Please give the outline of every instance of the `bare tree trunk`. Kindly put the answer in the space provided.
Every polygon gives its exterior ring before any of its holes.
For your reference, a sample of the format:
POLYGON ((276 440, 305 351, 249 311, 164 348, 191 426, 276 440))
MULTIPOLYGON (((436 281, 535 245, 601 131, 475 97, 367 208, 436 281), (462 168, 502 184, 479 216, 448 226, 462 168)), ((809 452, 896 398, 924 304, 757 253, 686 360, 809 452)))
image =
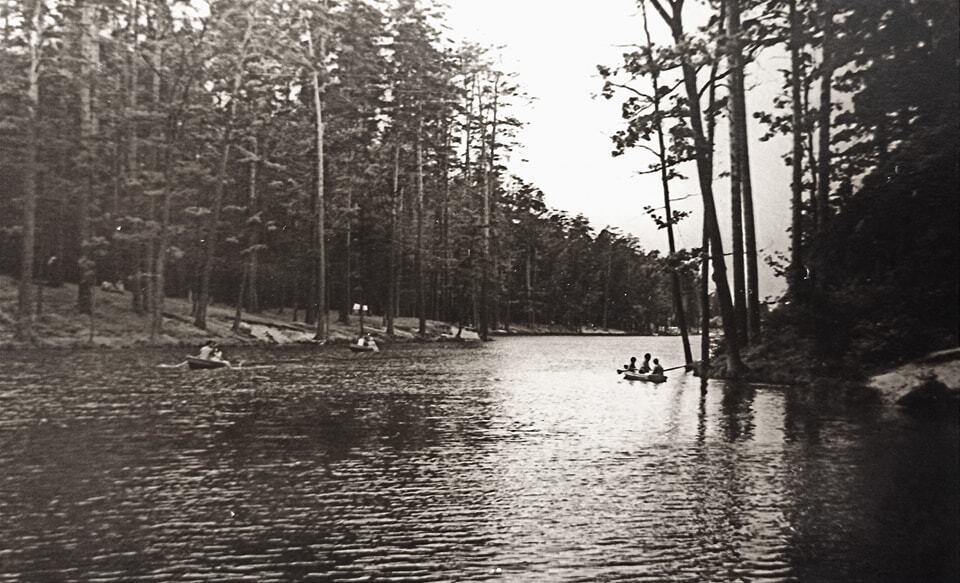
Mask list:
POLYGON ((399 135, 394 146, 394 157, 392 191, 393 195, 390 207, 390 229, 388 263, 389 276, 386 312, 386 333, 391 336, 395 333, 396 306, 398 290, 397 272, 398 268, 397 262, 398 256, 397 242, 398 220, 398 201, 400 197, 399 169, 400 163, 400 150, 399 135))
MULTIPOLYGON (((704 134, 697 82, 696 70, 687 57, 683 55, 681 62, 684 85, 688 100, 689 118, 695 142, 698 177, 712 250, 711 257, 714 271, 716 287, 723 320, 728 374, 732 377, 738 376, 743 366, 740 357, 740 346, 733 304, 727 279, 721 234, 719 230, 712 185, 712 152, 704 134)), ((670 27, 675 42, 679 44, 685 42, 680 5, 672 4, 673 13, 667 13, 658 0, 650 0, 670 27)))
POLYGON ((236 103, 243 79, 245 57, 248 53, 257 13, 251 12, 247 17, 246 26, 236 64, 229 98, 229 113, 221 139, 221 154, 211 214, 208 223, 197 308, 194 325, 201 329, 206 329, 206 317, 208 304, 210 300, 210 284, 213 262, 215 255, 217 234, 227 181, 233 129, 236 117, 236 103))
POLYGON ((243 267, 240 282, 235 310, 234 318, 231 330, 235 333, 239 333, 242 321, 242 314, 245 297, 245 283, 249 276, 250 265, 248 261, 243 267))
MULTIPOLYGON (((260 311, 259 302, 258 283, 259 251, 257 247, 259 243, 260 221, 252 220, 249 226, 250 231, 249 240, 250 247, 246 280, 248 288, 246 295, 247 299, 246 303, 249 311, 256 313, 260 311)), ((252 219, 257 216, 258 210, 258 167, 259 161, 258 140, 256 136, 250 136, 251 151, 253 158, 250 163, 249 176, 249 214, 252 219)))
POLYGON ((352 247, 353 202, 352 191, 352 186, 349 182, 349 177, 346 189, 346 199, 347 217, 345 222, 344 243, 344 287, 342 301, 338 321, 341 323, 349 325, 350 321, 350 314, 352 310, 353 298, 352 247))
MULTIPOLYGON (((676 254, 675 236, 673 226, 673 217, 670 197, 669 176, 667 166, 667 158, 668 154, 661 120, 660 109, 661 97, 658 77, 655 73, 652 80, 653 84, 653 103, 656 120, 656 130, 661 183, 664 198, 668 240, 668 248, 671 258, 676 254)), ((686 316, 683 299, 683 293, 679 274, 675 268, 671 267, 670 272, 671 285, 674 308, 677 318, 677 322, 680 329, 685 362, 688 367, 693 363, 692 353, 686 316)), ((649 29, 645 10, 643 24, 648 48, 653 51, 653 44, 649 29)))
POLYGON ((98 122, 95 111, 94 96, 94 87, 99 61, 99 50, 96 25, 97 7, 92 0, 85 0, 80 7, 80 42, 81 64, 78 82, 79 91, 81 156, 80 170, 84 176, 84 183, 80 190, 78 213, 80 254, 78 262, 79 271, 78 292, 78 308, 81 313, 88 314, 92 313, 92 289, 94 282, 96 269, 92 247, 91 206, 95 180, 95 137, 98 131, 98 122))
POLYGON ((494 77, 494 91, 493 95, 489 161, 488 166, 489 177, 487 181, 488 200, 486 204, 489 208, 487 226, 488 238, 490 239, 489 252, 491 256, 492 292, 490 300, 492 302, 491 323, 494 329, 500 329, 500 309, 501 281, 499 258, 499 238, 498 233, 494 228, 498 207, 498 201, 499 181, 496 166, 500 72, 497 72, 494 77))
POLYGON ((528 249, 525 255, 525 291, 526 307, 528 323, 532 326, 535 325, 535 313, 532 296, 532 262, 536 251, 532 249, 528 249))
POLYGON ((817 208, 817 228, 819 232, 825 229, 829 219, 830 169, 830 129, 832 108, 831 93, 832 78, 834 67, 832 58, 833 42, 833 9, 831 0, 819 0, 819 6, 822 20, 823 38, 820 84, 819 131, 818 173, 817 208))
POLYGON ((608 324, 609 306, 610 282, 611 275, 612 249, 608 247, 607 252, 604 279, 602 317, 602 329, 606 332, 609 328, 608 324))
MULTIPOLYGON (((162 169, 164 180, 163 192, 160 207, 159 228, 156 235, 155 248, 151 239, 151 256, 152 266, 150 280, 150 312, 151 316, 150 331, 151 341, 155 341, 162 328, 162 318, 165 296, 165 276, 166 252, 169 245, 170 229, 169 231, 173 173, 173 153, 179 133, 178 123, 175 121, 169 124, 163 137, 164 144, 155 148, 155 166, 162 169)), ((161 88, 162 84, 161 74, 163 59, 161 45, 158 43, 151 55, 153 68, 152 83, 152 97, 154 106, 159 110, 162 106, 161 88)), ((151 218, 154 214, 154 201, 151 197, 151 218)))
POLYGON ((703 383, 709 378, 710 362, 710 303, 709 292, 710 270, 710 244, 709 229, 704 222, 701 249, 700 297, 701 317, 700 327, 701 331, 701 344, 700 375, 703 383))
POLYGON ((789 6, 792 110, 792 185, 791 258, 789 277, 789 284, 792 291, 796 292, 803 275, 802 243, 803 239, 802 210, 802 178, 804 161, 801 99, 800 26, 797 11, 796 0, 789 0, 789 6))
MULTIPOLYGON (((129 75, 127 87, 127 109, 129 116, 126 121, 127 139, 127 189, 129 194, 134 191, 133 185, 139 183, 138 141, 138 130, 136 118, 136 111, 138 107, 138 96, 139 74, 138 60, 139 56, 139 0, 134 0, 129 17, 129 21, 132 50, 128 61, 129 75)), ((138 314, 143 314, 147 304, 144 297, 144 265, 145 257, 148 252, 145 243, 133 242, 131 274, 129 281, 131 289, 133 310, 138 314)))
POLYGON ((42 18, 43 4, 42 0, 34 0, 30 17, 30 27, 28 33, 28 46, 29 58, 27 74, 28 83, 26 105, 26 147, 24 164, 22 213, 23 231, 21 241, 21 254, 20 277, 18 285, 18 305, 16 334, 17 340, 31 342, 35 340, 33 306, 34 283, 33 279, 37 192, 39 83, 43 32, 43 22, 42 18))
MULTIPOLYGON (((327 341, 329 328, 329 311, 327 305, 326 274, 325 219, 324 164, 324 127, 321 94, 321 84, 319 76, 319 64, 313 47, 312 32, 308 27, 307 41, 308 55, 312 64, 312 74, 313 102, 315 113, 316 172, 316 191, 315 195, 316 209, 316 237, 315 244, 317 251, 317 280, 315 302, 317 314, 315 339, 322 342, 327 341)), ((320 60, 325 56, 323 35, 321 34, 320 60)))
POLYGON ((490 283, 489 279, 490 247, 490 222, 491 214, 489 185, 488 154, 483 105, 481 100, 480 107, 481 128, 480 137, 481 145, 480 168, 482 201, 481 248, 479 265, 480 269, 480 288, 478 332, 481 340, 489 340, 489 307, 490 283))
POLYGON ((742 101, 737 97, 742 88, 742 56, 739 51, 738 40, 740 21, 738 0, 726 0, 729 36, 727 58, 731 73, 728 107, 729 111, 730 165, 731 208, 733 299, 738 337, 741 343, 747 343, 747 315, 744 258, 743 210, 742 203, 743 179, 743 153, 745 148, 742 139, 740 124, 742 101))
POLYGON ((730 23, 731 51, 734 58, 731 64, 732 72, 733 100, 737 102, 735 119, 740 169, 740 189, 742 203, 744 247, 745 255, 743 259, 746 269, 746 293, 745 318, 739 313, 744 330, 743 341, 748 344, 760 334, 759 287, 754 213, 745 91, 745 68, 740 37, 740 9, 739 0, 728 0, 730 4, 729 17, 730 23))
POLYGON ((415 260, 416 282, 416 309, 419 322, 418 334, 426 335, 426 315, 423 261, 424 197, 422 129, 422 117, 418 117, 416 144, 417 186, 416 219, 416 255, 415 260))

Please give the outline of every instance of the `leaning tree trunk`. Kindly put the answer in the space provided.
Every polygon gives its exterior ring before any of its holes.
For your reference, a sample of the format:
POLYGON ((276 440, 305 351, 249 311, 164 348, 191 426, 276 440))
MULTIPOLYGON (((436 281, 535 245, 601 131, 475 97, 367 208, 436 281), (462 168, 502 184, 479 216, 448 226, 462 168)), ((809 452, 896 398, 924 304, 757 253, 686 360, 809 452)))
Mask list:
MULTIPOLYGON (((674 222, 670 198, 669 175, 667 167, 667 151, 662 123, 660 106, 661 97, 658 77, 655 73, 652 77, 654 114, 656 121, 656 131, 658 146, 658 157, 661 182, 664 199, 668 240, 668 249, 671 259, 676 255, 675 236, 673 226, 674 222)), ((684 307, 682 287, 679 274, 675 266, 670 266, 671 289, 674 307, 681 336, 685 360, 685 364, 689 367, 693 361, 686 316, 684 307)), ((653 44, 644 10, 644 17, 643 24, 648 48, 653 51, 653 44)))
MULTIPOLYGON (((704 211, 704 217, 707 222, 712 250, 711 254, 717 293, 720 305, 726 344, 726 357, 728 373, 732 377, 738 376, 742 368, 739 337, 734 309, 727 278, 722 239, 718 223, 712 183, 712 152, 704 134, 699 98, 696 70, 686 54, 680 56, 683 81, 688 100, 689 118, 694 139, 698 177, 704 211)), ((677 4, 672 5, 673 11, 672 15, 665 12, 660 4, 655 2, 655 6, 670 26, 675 43, 680 44, 686 41, 680 11, 682 7, 677 4)))

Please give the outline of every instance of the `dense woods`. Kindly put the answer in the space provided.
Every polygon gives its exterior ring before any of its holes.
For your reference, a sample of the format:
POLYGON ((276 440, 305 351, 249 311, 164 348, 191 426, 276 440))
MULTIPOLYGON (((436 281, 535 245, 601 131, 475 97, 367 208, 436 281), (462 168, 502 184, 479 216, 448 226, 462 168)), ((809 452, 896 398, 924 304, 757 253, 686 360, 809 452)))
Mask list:
POLYGON ((675 323, 667 272, 688 291, 695 288, 694 268, 643 250, 637 240, 612 229, 595 230, 584 217, 547 208, 539 189, 507 174, 504 165, 521 121, 513 115, 523 90, 480 46, 458 45, 444 36, 440 9, 414 0, 291 2, 240 0, 184 3, 161 0, 18 0, 3 3, 2 147, 0 162, 4 178, 0 269, 19 277, 18 336, 30 340, 40 285, 78 284, 77 310, 91 314, 99 285, 122 287, 153 338, 163 333, 165 296, 191 297, 194 325, 204 329, 210 301, 235 304, 237 327, 245 312, 272 310, 315 324, 318 341, 326 338, 330 310, 349 322, 354 304, 369 305, 391 334, 397 315, 441 319, 477 328, 481 335, 517 322, 575 329, 592 326, 648 331, 675 323))
MULTIPOLYGON (((655 23, 669 30, 673 42, 655 44, 647 33, 616 67, 600 65, 604 97, 621 99, 625 127, 613 136, 616 156, 628 148, 643 148, 655 156, 649 171, 663 174, 667 213, 655 217, 662 228, 669 228, 685 216, 670 212, 667 180, 681 178, 686 163, 695 163, 703 210, 702 282, 708 281, 707 259, 711 260, 717 307, 723 318, 725 373, 736 376, 742 369, 741 349, 746 347, 755 360, 767 356, 775 360, 789 354, 808 364, 824 363, 852 369, 904 359, 958 342, 957 127, 958 123, 957 3, 940 0, 865 2, 854 0, 722 0, 710 3, 711 18, 691 25, 683 0, 639 0, 645 26, 655 23), (791 254, 758 258, 753 200, 747 117, 758 119, 767 130, 761 142, 780 134, 792 138, 783 161, 792 168, 791 198, 791 254), (746 99, 750 64, 765 55, 785 62, 782 91, 771 104, 746 99), (763 258, 790 283, 787 291, 761 330, 757 264, 763 258), (721 234, 717 220, 715 178, 729 177, 732 232, 721 234), (714 157, 717 122, 728 127, 728 164, 714 157), (728 282, 724 241, 731 241, 732 287, 728 282)), ((703 286, 700 305, 712 303, 703 286)))
POLYGON ((612 228, 596 229, 583 217, 548 208, 538 187, 508 173, 506 161, 513 152, 523 89, 486 48, 453 42, 444 31, 442 8, 414 0, 324 0, 320 2, 241 0, 184 3, 161 0, 13 0, 2 4, 2 75, 0 269, 19 278, 18 337, 30 341, 40 285, 78 284, 77 310, 93 314, 97 287, 122 286, 152 337, 163 333, 165 296, 191 297, 195 326, 204 329, 210 301, 235 304, 237 327, 245 312, 271 310, 314 324, 318 341, 327 338, 331 310, 348 323, 355 304, 369 305, 390 334, 397 316, 440 319, 476 328, 482 336, 515 323, 646 331, 679 326, 690 363, 688 328, 709 329, 712 305, 723 326, 724 368, 736 375, 743 366, 741 355, 782 342, 819 358, 851 355, 864 361, 900 358, 957 341, 957 158, 958 96, 957 5, 946 0, 716 0, 700 4, 711 16, 693 23, 684 0, 639 0, 643 27, 620 64, 599 66, 603 96, 621 103, 624 125, 613 137, 615 156, 636 147, 653 156, 646 172, 660 176, 664 206, 646 210, 665 232, 668 253, 645 252, 639 241, 612 228), (792 211, 790 256, 765 256, 757 248, 755 225, 764 218, 754 203, 750 146, 779 135, 789 138, 783 161, 792 168, 790 193, 781 203, 792 211), (782 63, 783 87, 771 104, 750 97, 753 64, 764 57, 782 63), (789 291, 777 305, 762 307, 757 266, 764 261, 789 280, 789 291), (671 184, 694 180, 703 206, 699 217, 672 210, 671 184), (673 229, 680 220, 699 220, 704 228, 701 248, 677 249, 673 229), (749 119, 758 120, 766 135, 751 135, 749 119))

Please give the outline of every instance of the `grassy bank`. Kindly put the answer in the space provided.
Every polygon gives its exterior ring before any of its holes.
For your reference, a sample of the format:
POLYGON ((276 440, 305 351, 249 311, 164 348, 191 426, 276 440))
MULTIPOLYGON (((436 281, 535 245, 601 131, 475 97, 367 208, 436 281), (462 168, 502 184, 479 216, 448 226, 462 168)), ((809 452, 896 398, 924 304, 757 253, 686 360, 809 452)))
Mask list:
MULTIPOLYGON (((38 347, 100 346, 116 348, 141 345, 171 345, 194 346, 212 338, 225 345, 306 343, 313 341, 314 327, 301 321, 293 322, 289 308, 283 313, 268 311, 255 314, 243 313, 241 332, 232 332, 235 310, 232 306, 213 304, 208 307, 207 330, 201 330, 193 325, 190 301, 178 298, 165 299, 163 331, 151 342, 149 331, 149 317, 133 312, 130 294, 96 291, 96 308, 93 316, 79 313, 76 308, 77 289, 75 285, 67 284, 58 288, 41 288, 41 310, 34 323, 38 347)), ((14 341, 16 314, 16 280, 0 275, 0 347, 13 348, 24 346, 14 341)), ((346 342, 356 338, 359 333, 359 318, 353 315, 349 324, 338 322, 336 313, 330 312, 330 338, 332 342, 346 342)), ((414 340, 419 322, 414 318, 398 318, 395 322, 395 335, 390 340, 414 340)), ((381 318, 367 316, 364 330, 386 340, 381 318)), ((443 322, 427 320, 427 339, 435 339, 449 330, 449 325, 443 322)), ((302 310, 298 315, 302 320, 302 310)))

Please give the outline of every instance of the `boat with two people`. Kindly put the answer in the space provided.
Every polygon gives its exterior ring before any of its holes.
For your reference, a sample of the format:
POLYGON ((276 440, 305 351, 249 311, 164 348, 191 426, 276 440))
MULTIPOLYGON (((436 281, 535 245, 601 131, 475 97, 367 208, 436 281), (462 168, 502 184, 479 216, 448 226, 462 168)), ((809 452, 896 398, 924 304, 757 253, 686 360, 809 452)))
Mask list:
POLYGON ((349 345, 349 349, 354 352, 379 352, 379 348, 372 336, 369 333, 359 338, 358 338, 356 342, 349 345))

